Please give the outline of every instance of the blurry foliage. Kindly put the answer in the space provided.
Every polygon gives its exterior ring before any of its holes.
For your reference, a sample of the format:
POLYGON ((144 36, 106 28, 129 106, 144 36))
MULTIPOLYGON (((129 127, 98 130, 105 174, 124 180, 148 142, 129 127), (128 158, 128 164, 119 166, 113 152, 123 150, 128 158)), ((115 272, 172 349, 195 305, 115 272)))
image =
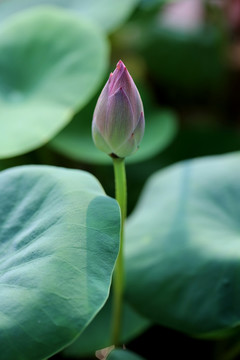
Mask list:
MULTIPOLYGON (((96 349, 100 349, 105 348, 111 345, 111 303, 112 305, 111 296, 94 320, 74 343, 68 347, 66 349, 63 353, 65 357, 76 358, 86 356, 93 356, 96 350, 96 349)), ((124 344, 135 338, 145 330, 151 326, 151 322, 138 314, 138 313, 134 311, 128 303, 125 302, 123 312, 123 326, 121 340, 124 344)))
POLYGON ((131 13, 140 0, 121 0, 121 2, 114 0, 20 0, 1 0, 0 13, 0 20, 3 22, 11 16, 30 8, 35 8, 40 6, 49 5, 69 11, 74 14, 90 20, 97 26, 102 28, 107 32, 111 32, 122 24, 131 13))
POLYGON ((85 105, 94 92, 96 87, 100 83, 108 61, 108 43, 94 27, 60 9, 56 9, 50 8, 31 9, 11 18, 0 27, 0 71, 1 75, 0 90, 0 158, 7 158, 17 155, 23 154, 41 146, 47 142, 59 132, 71 119, 74 113, 85 105))
MULTIPOLYGON (((137 200, 146 181, 151 174, 178 161, 204 156, 222 154, 240 150, 239 108, 240 76, 240 10, 235 1, 225 1, 183 0, 168 1, 164 0, 101 1, 33 0, 1 0, 0 5, 0 81, 0 152, 0 169, 27 164, 47 164, 87 170, 97 177, 109 195, 114 196, 113 172, 108 157, 96 150, 91 140, 91 125, 93 109, 101 86, 119 58, 123 60, 137 84, 144 102, 146 119, 146 133, 139 150, 127 163, 129 211, 132 216, 129 221, 129 231, 140 235, 129 237, 128 267, 131 274, 127 294, 129 302, 143 315, 151 318, 150 310, 158 322, 193 334, 222 329, 221 320, 216 315, 211 328, 205 322, 211 311, 208 307, 201 320, 190 319, 187 325, 185 319, 190 316, 188 308, 184 306, 185 299, 181 297, 182 307, 179 311, 175 303, 180 290, 188 293, 190 286, 182 290, 181 283, 188 284, 188 270, 184 261, 180 265, 176 261, 176 253, 172 246, 164 250, 176 266, 174 277, 167 265, 162 272, 158 264, 159 258, 154 258, 163 250, 155 234, 164 230, 164 223, 145 224, 146 213, 141 213, 141 206, 134 211, 137 200), (52 6, 51 10, 43 10, 48 14, 61 14, 64 19, 60 37, 59 28, 50 18, 38 27, 36 20, 17 25, 31 14, 44 11, 38 8, 28 11, 29 7, 43 4, 52 6), (163 274, 170 279, 168 285, 184 270, 184 278, 168 289, 173 310, 163 316, 156 299, 165 307, 169 302, 169 296, 161 297, 167 286, 163 274), (135 275, 136 264, 145 262, 146 270, 140 277, 147 284, 154 282, 150 291, 134 292, 134 284, 139 281, 139 271, 135 275), (152 231, 156 249, 145 247, 147 239, 143 239, 140 247, 138 242, 148 225, 152 231), (52 29, 53 37, 42 38, 43 33, 48 33, 48 27, 52 29), (131 241, 135 243, 138 253, 131 254, 131 241), (26 90, 23 97, 17 97, 20 88, 26 90), (154 251, 154 256, 146 255, 147 251, 154 251), (162 290, 156 296, 156 285, 162 290), (133 224, 139 215, 139 224, 133 224), (107 42, 111 46, 109 57, 107 42), (152 301, 151 309, 145 308, 152 301), (27 88, 26 83, 35 85, 27 88), (152 277, 151 269, 156 269, 152 277), (39 82, 31 81, 38 78, 39 82)), ((109 323, 108 302, 79 340, 80 345, 89 329, 96 343, 108 346, 107 334, 99 338, 98 329, 109 323)), ((201 275, 202 287, 191 306, 192 314, 212 286, 203 281, 207 277, 204 266, 210 267, 209 273, 218 269, 218 257, 214 266, 209 265, 206 246, 204 260, 196 273, 201 275)), ((223 165, 233 174, 238 162, 230 165, 221 161, 217 167, 207 162, 206 166, 210 174, 209 183, 216 183, 218 176, 224 176, 223 165)), ((127 341, 150 324, 137 313, 133 315, 131 326, 123 336, 127 341)), ((185 237, 189 229, 183 228, 184 206, 181 202, 176 226, 168 236, 176 242, 181 232, 185 237)), ((73 355, 94 353, 91 347, 86 341, 84 351, 79 351, 77 342, 64 353, 73 355)), ((169 205, 166 192, 165 209, 161 207, 161 196, 155 198, 156 209, 149 209, 149 213, 166 215, 166 209, 169 205)), ((164 181, 168 193, 173 194, 176 190, 172 173, 169 169, 170 175, 164 181)), ((230 330, 238 320, 230 315, 226 325, 230 330)), ((108 359, 126 358, 127 354, 113 352, 108 359)), ((233 178, 226 178, 220 190, 235 183, 233 178)), ((228 259, 223 260, 230 270, 234 272, 234 264, 228 259)), ((196 167, 196 185, 204 173, 196 167)), ((229 223, 219 222, 215 227, 226 225, 226 231, 231 231, 229 223)), ((205 185, 204 191, 208 194, 216 189, 205 185)), ((231 308, 225 296, 222 305, 231 308)), ((215 202, 205 205, 215 209, 215 202)), ((230 352, 228 343, 222 347, 230 352)), ((216 351, 219 360, 224 359, 216 351)), ((221 199, 221 190, 217 196, 221 199)), ((214 296, 218 299, 217 291, 214 296)))

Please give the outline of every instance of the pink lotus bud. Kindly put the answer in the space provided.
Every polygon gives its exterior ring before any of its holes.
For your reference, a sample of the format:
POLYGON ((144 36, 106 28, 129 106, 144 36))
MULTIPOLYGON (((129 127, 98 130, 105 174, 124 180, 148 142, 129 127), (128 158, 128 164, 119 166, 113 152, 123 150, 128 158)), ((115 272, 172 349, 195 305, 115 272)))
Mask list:
POLYGON ((97 148, 113 157, 125 158, 133 153, 137 150, 144 133, 145 122, 142 102, 139 93, 133 80, 123 62, 119 61, 115 70, 110 76, 98 99, 93 116, 92 129, 92 134, 94 142, 97 148))

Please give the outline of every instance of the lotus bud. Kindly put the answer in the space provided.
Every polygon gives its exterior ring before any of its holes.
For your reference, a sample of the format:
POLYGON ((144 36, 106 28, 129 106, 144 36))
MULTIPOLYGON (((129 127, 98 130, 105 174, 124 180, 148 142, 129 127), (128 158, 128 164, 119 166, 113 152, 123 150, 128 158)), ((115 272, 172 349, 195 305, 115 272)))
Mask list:
POLYGON ((139 93, 133 80, 123 62, 119 61, 114 72, 110 74, 109 78, 100 95, 95 108, 92 125, 92 134, 94 142, 97 148, 113 157, 124 158, 134 153, 138 148, 144 133, 145 124, 143 106, 139 93))

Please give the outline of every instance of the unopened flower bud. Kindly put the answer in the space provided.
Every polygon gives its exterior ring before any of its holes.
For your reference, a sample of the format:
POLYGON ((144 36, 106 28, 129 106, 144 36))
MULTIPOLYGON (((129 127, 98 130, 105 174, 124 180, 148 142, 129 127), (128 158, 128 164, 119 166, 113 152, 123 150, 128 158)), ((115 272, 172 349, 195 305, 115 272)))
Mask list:
POLYGON ((98 99, 93 116, 92 129, 92 134, 94 142, 97 148, 113 157, 124 158, 132 154, 137 150, 144 133, 145 124, 143 107, 140 95, 133 80, 123 62, 119 61, 115 70, 110 76, 98 99))

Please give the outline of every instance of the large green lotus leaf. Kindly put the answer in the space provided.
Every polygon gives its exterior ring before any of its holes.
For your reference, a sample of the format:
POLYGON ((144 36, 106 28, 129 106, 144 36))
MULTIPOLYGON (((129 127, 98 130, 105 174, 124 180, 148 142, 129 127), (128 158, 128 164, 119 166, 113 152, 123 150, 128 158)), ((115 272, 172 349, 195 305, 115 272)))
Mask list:
POLYGON ((40 5, 52 5, 66 9, 81 15, 90 20, 108 32, 114 30, 126 20, 140 1, 140 0, 67 0, 3 0, 0 4, 0 20, 2 21, 16 12, 40 5))
POLYGON ((137 208, 127 222, 126 249, 127 298, 136 309, 144 315, 166 326, 194 335, 219 337, 239 329, 240 321, 240 260, 240 243, 239 239, 240 219, 240 153, 233 153, 226 155, 209 157, 183 162, 170 167, 153 175, 147 184, 137 208))
POLYGON ((141 0, 140 3, 140 8, 144 9, 151 9, 155 7, 159 9, 160 4, 161 5, 165 5, 169 3, 170 4, 178 1, 180 0, 141 0))
MULTIPOLYGON (((68 348, 64 350, 64 355, 68 357, 77 358, 84 356, 94 355, 95 351, 100 349, 105 348, 111 345, 111 335, 112 313, 111 301, 109 297, 107 302, 102 309, 86 329, 73 344, 71 344, 68 348)), ((126 344, 128 342, 148 328, 150 325, 150 321, 142 317, 138 314, 125 302, 123 309, 123 327, 122 331, 121 342, 126 344)))
POLYGON ((113 349, 115 350, 111 351, 107 358, 107 360, 145 360, 142 357, 130 351, 121 349, 113 349))
POLYGON ((0 158, 12 157, 32 150, 46 143, 71 120, 73 114, 87 102, 93 94, 105 71, 107 60, 108 48, 104 37, 91 25, 62 10, 51 8, 38 8, 12 17, 0 27, 0 158))
MULTIPOLYGON (((68 126, 64 129, 52 140, 50 144, 55 150, 64 155, 75 160, 98 164, 111 164, 112 161, 110 157, 106 154, 97 149, 93 142, 91 130, 92 118, 93 113, 96 102, 92 102, 78 113, 68 126)), ((146 122, 145 133, 139 149, 136 153, 127 159, 127 161, 132 163, 142 161, 152 157, 165 148, 173 139, 177 131, 177 123, 175 114, 168 110, 154 110, 151 112, 146 112, 146 122)))
POLYGON ((47 357, 60 350, 75 338, 86 327, 103 305, 108 296, 112 273, 118 251, 119 227, 119 210, 116 201, 106 196, 98 181, 91 175, 82 171, 46 166, 23 166, 0 172, 0 351, 2 360, 39 360, 47 357))

